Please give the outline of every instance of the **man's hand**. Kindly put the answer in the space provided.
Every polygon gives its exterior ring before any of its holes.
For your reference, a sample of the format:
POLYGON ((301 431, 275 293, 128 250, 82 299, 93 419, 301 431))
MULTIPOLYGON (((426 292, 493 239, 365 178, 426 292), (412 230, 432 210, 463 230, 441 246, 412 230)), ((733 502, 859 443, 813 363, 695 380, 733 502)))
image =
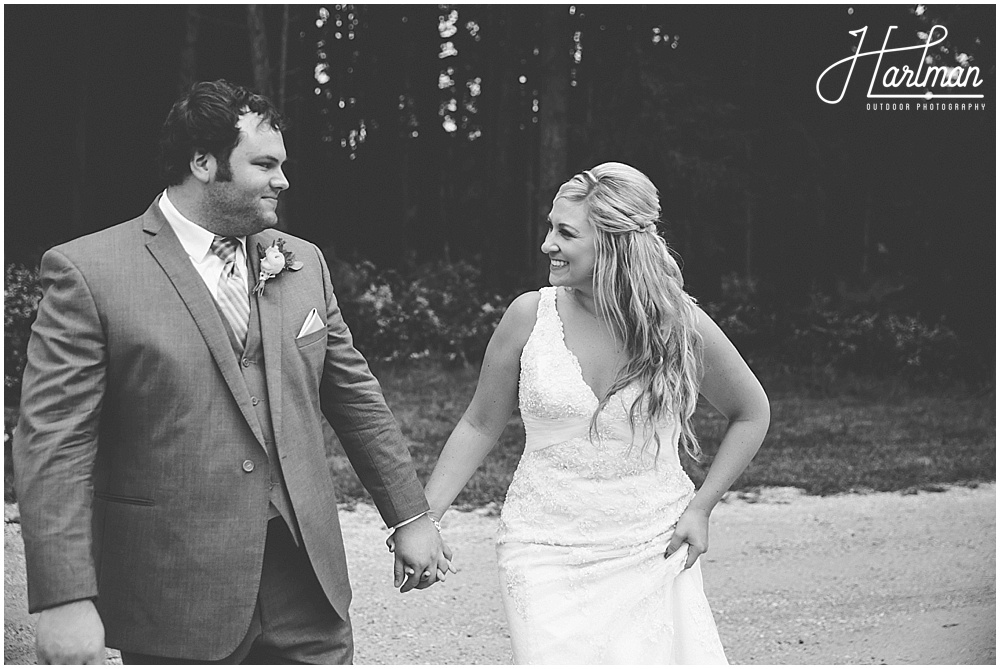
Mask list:
POLYGON ((103 624, 92 600, 87 599, 68 603, 44 610, 40 613, 36 627, 36 652, 38 664, 105 664, 105 636, 103 624))
POLYGON ((439 533, 428 516, 424 515, 416 520, 396 529, 387 542, 394 555, 394 587, 399 587, 402 594, 414 588, 423 589, 440 580, 444 580, 444 575, 451 569, 450 563, 453 553, 444 543, 439 533))

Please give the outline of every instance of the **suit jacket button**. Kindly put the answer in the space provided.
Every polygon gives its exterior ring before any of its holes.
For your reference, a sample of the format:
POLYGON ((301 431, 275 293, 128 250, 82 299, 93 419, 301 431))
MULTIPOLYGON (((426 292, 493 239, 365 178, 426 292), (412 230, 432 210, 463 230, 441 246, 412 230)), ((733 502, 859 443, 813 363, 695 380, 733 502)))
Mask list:
POLYGON ((260 401, 258 398, 254 397, 252 397, 251 400, 253 406, 257 406, 258 405, 260 401))
POLYGON ((255 467, 253 461, 249 460, 245 460, 242 465, 242 469, 246 472, 249 473, 253 471, 255 467))
POLYGON ((248 359, 244 358, 243 358, 241 362, 243 367, 247 367, 250 365, 250 361, 248 359))

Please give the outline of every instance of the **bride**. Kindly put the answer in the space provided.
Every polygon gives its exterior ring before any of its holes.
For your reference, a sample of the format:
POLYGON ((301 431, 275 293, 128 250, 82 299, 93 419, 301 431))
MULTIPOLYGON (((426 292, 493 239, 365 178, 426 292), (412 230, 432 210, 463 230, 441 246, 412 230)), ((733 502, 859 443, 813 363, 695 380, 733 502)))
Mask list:
POLYGON ((515 407, 519 408, 526 430, 526 446, 503 505, 497 542, 501 591, 516 663, 726 663, 726 658, 704 593, 698 557, 708 549, 710 512, 757 452, 769 424, 769 404, 761 386, 731 342, 684 290, 680 269, 657 230, 660 208, 656 188, 641 172, 621 163, 605 163, 573 177, 555 194, 542 251, 550 258, 549 286, 520 296, 511 303, 488 346, 474 398, 444 447, 426 489, 432 517, 438 521, 495 444, 515 407), (680 465, 679 443, 695 458, 701 453, 691 424, 699 392, 728 419, 728 427, 706 479, 698 492, 680 465))

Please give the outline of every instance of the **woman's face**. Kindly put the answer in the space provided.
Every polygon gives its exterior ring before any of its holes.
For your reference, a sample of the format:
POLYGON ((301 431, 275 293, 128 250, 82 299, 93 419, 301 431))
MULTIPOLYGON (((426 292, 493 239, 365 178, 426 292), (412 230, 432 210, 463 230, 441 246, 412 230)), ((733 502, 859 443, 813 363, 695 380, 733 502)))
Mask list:
POLYGON ((588 219, 585 204, 581 202, 572 202, 565 198, 558 198, 554 201, 548 220, 548 231, 540 250, 549 257, 549 280, 552 286, 562 286, 579 290, 588 294, 592 292, 596 257, 595 236, 596 232, 588 219))

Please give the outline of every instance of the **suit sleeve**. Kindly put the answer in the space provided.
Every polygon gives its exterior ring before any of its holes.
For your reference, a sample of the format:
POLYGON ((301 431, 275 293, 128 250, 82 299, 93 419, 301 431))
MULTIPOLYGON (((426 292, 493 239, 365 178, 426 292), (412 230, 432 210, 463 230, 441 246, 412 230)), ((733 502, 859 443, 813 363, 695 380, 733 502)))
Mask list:
POLYGON ((92 549, 92 477, 97 448, 99 422, 106 381, 106 339, 95 302, 82 274, 70 260, 54 249, 41 258, 40 277, 43 293, 29 341, 19 420, 13 439, 15 485, 19 502, 27 568, 29 608, 32 612, 74 600, 98 596, 92 549))
POLYGON ((385 523, 390 527, 424 512, 429 508, 404 439, 393 416, 386 403, 381 388, 360 352, 354 347, 351 334, 341 314, 333 289, 327 264, 321 252, 316 249, 322 270, 326 302, 328 335, 324 369, 320 390, 321 410, 334 429, 359 478, 372 497, 385 523))

